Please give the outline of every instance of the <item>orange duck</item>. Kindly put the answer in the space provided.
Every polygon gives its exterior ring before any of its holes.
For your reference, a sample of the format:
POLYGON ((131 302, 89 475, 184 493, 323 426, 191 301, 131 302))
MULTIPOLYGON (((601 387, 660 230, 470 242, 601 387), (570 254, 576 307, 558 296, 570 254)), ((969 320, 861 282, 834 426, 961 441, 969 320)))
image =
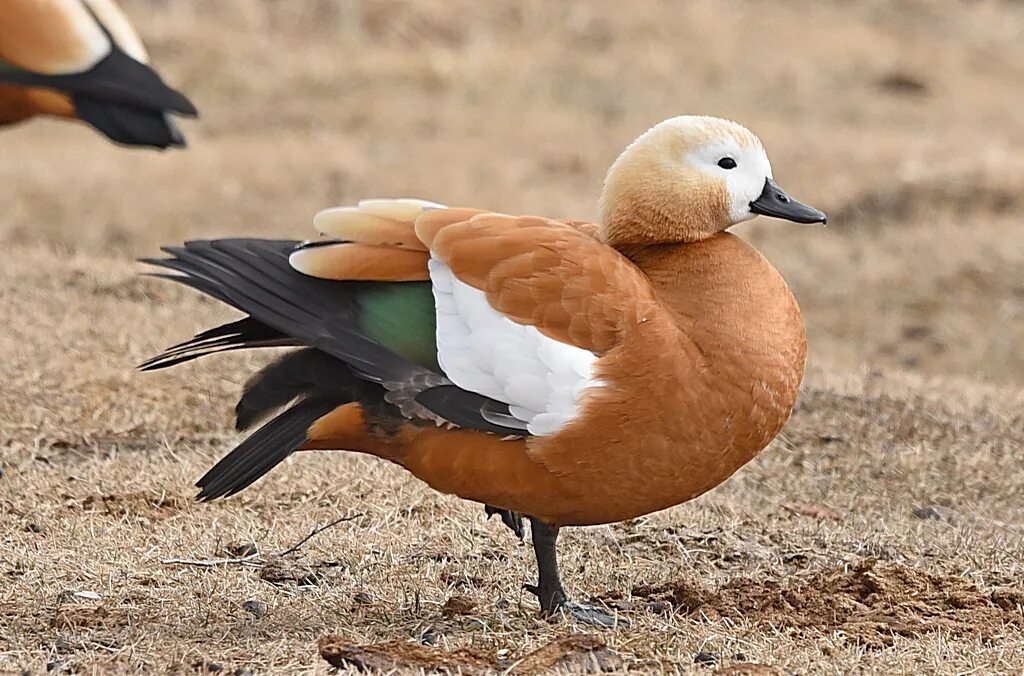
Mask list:
POLYGON ((185 139, 171 118, 172 113, 194 117, 196 109, 185 96, 166 85, 149 65, 146 50, 128 19, 112 0, 2 0, 0 26, 0 125, 15 123, 37 115, 77 118, 89 124, 115 142, 128 145, 162 148, 185 145, 185 139))
POLYGON ((513 216, 410 199, 377 199, 318 213, 313 222, 324 238, 308 243, 254 239, 195 241, 165 249, 170 258, 146 260, 170 271, 158 274, 206 293, 246 313, 245 318, 201 333, 142 365, 153 370, 221 351, 267 346, 300 346, 251 378, 236 406, 240 431, 274 415, 198 481, 201 500, 230 496, 250 485, 295 451, 335 449, 366 453, 397 463, 437 490, 482 503, 522 536, 522 515, 528 515, 539 572, 538 584, 530 586, 545 613, 562 608, 584 621, 607 625, 613 619, 594 608, 568 602, 559 577, 555 545, 560 528, 622 521, 685 502, 720 484, 763 449, 781 429, 794 407, 804 368, 806 341, 800 311, 782 276, 754 248, 724 230, 759 213, 801 223, 825 223, 825 214, 787 196, 773 181, 771 167, 759 139, 741 125, 716 118, 685 116, 662 121, 631 144, 608 170, 597 224, 513 216))

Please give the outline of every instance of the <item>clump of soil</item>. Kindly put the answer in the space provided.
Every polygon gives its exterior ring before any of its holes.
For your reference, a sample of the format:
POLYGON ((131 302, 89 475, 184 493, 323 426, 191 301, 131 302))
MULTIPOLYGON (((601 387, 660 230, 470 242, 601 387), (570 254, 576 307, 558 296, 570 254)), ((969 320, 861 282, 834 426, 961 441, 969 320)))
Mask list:
POLYGON ((442 614, 447 617, 451 617, 471 614, 478 604, 474 599, 460 595, 453 595, 447 600, 442 608, 442 614))
POLYGON ((938 630, 950 636, 995 637, 1007 623, 1024 628, 1024 591, 1010 588, 984 589, 961 577, 938 574, 897 564, 865 559, 850 567, 840 566, 830 567, 799 579, 734 580, 717 590, 709 590, 687 579, 657 586, 643 586, 633 589, 633 595, 651 602, 666 602, 681 612, 713 618, 738 618, 778 628, 785 627, 840 632, 858 643, 871 647, 890 646, 896 637, 918 637, 938 630))
POLYGON ((113 609, 103 605, 84 605, 64 604, 57 608, 50 625, 56 629, 75 630, 80 630, 96 628, 113 628, 127 626, 131 620, 122 609, 113 609))
POLYGON ((519 662, 510 672, 514 674, 529 674, 544 673, 550 670, 562 670, 574 673, 587 673, 617 671, 622 669, 625 663, 622 657, 606 645, 601 639, 594 635, 567 635, 556 639, 529 654, 519 662))

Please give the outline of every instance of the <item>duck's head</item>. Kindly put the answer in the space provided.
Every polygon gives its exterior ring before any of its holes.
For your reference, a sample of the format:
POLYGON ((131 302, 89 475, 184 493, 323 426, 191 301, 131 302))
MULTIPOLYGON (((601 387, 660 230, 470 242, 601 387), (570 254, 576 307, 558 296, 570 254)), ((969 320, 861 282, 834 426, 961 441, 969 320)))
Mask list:
POLYGON ((761 214, 801 223, 826 223, 824 212, 792 199, 773 181, 771 165, 759 139, 742 125, 723 119, 701 116, 680 116, 662 122, 644 133, 621 154, 609 169, 600 202, 602 236, 610 245, 623 246, 703 240, 733 225, 761 214))

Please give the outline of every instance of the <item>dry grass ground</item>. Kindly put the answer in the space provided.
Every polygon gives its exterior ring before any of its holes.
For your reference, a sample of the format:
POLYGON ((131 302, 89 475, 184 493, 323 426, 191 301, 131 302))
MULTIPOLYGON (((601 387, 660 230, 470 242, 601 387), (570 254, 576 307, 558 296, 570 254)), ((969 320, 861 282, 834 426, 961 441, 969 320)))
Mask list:
POLYGON ((149 376, 133 372, 133 364, 231 313, 191 292, 139 278, 132 259, 187 237, 247 234, 304 238, 316 209, 370 195, 412 194, 452 203, 555 216, 592 217, 603 171, 624 144, 653 122, 684 111, 735 117, 762 134, 782 185, 831 214, 827 230, 762 221, 740 228, 786 275, 804 309, 810 340, 809 371, 799 409, 779 440, 729 482, 693 503, 629 523, 570 532, 561 547, 572 592, 619 609, 633 626, 600 634, 623 669, 704 670, 750 661, 797 673, 1019 673, 1024 670, 1024 350, 1024 158, 1024 5, 1014 2, 700 2, 572 3, 366 0, 356 2, 156 1, 125 1, 167 78, 194 96, 204 118, 186 126, 193 147, 167 155, 119 150, 83 128, 43 121, 2 132, 0 151, 0 671, 192 671, 205 662, 257 672, 326 672, 316 641, 328 633, 358 645, 397 640, 473 649, 478 659, 511 663, 554 638, 582 630, 564 622, 543 622, 519 588, 533 576, 531 553, 477 506, 433 493, 398 470, 367 459, 326 453, 300 456, 236 499, 206 506, 191 502, 191 482, 238 438, 229 428, 233 398, 260 358, 236 354, 149 376), (363 515, 324 532, 271 568, 260 567, 318 525, 344 514, 363 515), (229 557, 248 541, 259 551, 242 563, 200 568, 163 561, 229 557))

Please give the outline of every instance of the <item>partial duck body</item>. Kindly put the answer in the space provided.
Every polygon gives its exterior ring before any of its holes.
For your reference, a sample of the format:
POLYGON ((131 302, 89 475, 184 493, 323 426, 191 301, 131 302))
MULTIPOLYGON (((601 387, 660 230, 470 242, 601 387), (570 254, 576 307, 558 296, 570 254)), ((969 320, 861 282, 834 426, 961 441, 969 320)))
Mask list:
POLYGON ((171 115, 196 116, 196 109, 184 95, 168 86, 149 65, 146 50, 127 17, 112 0, 4 0, 0 25, 0 125, 15 123, 40 115, 82 120, 118 144, 158 148, 185 146, 185 139, 171 115))

